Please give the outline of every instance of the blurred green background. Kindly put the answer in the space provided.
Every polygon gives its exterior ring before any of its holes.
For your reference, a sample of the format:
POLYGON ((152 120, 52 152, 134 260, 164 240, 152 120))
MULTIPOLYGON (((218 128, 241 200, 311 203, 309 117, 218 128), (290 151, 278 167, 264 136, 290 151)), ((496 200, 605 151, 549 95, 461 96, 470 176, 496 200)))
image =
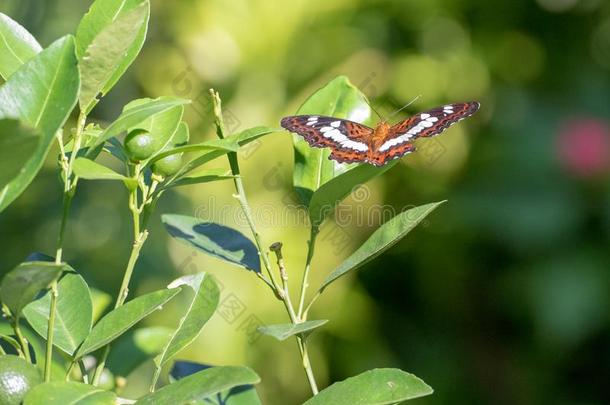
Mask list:
MULTIPOLYGON (((338 74, 346 74, 386 116, 419 95, 423 95, 399 117, 438 104, 475 99, 483 104, 478 114, 436 138, 421 142, 419 154, 412 155, 343 204, 341 226, 328 220, 319 239, 312 286, 360 245, 379 223, 352 220, 362 208, 381 204, 398 209, 447 198, 448 202, 398 245, 354 275, 331 287, 313 309, 311 319, 331 319, 312 339, 313 365, 322 386, 374 367, 399 367, 420 376, 435 389, 435 394, 414 404, 610 404, 610 235, 610 3, 603 0, 452 0, 401 1, 154 0, 148 40, 140 57, 91 117, 104 123, 116 118, 124 104, 133 98, 175 95, 195 100, 187 110, 193 140, 213 138, 206 89, 213 86, 223 95, 229 128, 234 131, 258 125, 278 126, 281 116, 292 114, 310 93, 338 74)), ((205 269, 215 274, 223 286, 221 307, 196 343, 179 357, 214 364, 244 364, 252 367, 264 378, 259 390, 265 404, 292 404, 309 395, 294 342, 279 343, 250 333, 248 325, 286 322, 282 307, 254 275, 212 259, 168 238, 157 215, 137 269, 133 291, 140 293, 160 287, 182 274, 205 269)), ((131 243, 126 191, 117 183, 89 183, 81 182, 68 228, 65 257, 96 288, 116 295, 131 243)), ((249 147, 241 157, 247 190, 265 243, 283 240, 292 282, 300 282, 308 228, 292 205, 292 146, 289 134, 280 131, 249 147)), ((60 212, 60 190, 54 153, 29 189, 0 218, 0 271, 6 272, 33 251, 54 252, 60 212)), ((1 0, 0 10, 26 26, 44 45, 75 28, 90 2, 63 0, 1 0)), ((156 213, 173 212, 215 220, 248 232, 228 182, 180 189, 165 196, 156 213)), ((146 322, 175 325, 171 306, 146 322)))

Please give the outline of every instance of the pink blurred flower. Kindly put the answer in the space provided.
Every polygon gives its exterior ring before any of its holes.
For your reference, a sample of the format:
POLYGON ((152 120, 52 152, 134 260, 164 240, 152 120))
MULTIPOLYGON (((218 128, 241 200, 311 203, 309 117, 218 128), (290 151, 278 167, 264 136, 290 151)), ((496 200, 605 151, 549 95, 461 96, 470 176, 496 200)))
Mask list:
POLYGON ((562 165, 569 173, 582 178, 598 177, 607 174, 610 170, 610 128, 607 122, 594 118, 578 118, 567 121, 559 131, 557 139, 557 151, 559 159, 562 165))

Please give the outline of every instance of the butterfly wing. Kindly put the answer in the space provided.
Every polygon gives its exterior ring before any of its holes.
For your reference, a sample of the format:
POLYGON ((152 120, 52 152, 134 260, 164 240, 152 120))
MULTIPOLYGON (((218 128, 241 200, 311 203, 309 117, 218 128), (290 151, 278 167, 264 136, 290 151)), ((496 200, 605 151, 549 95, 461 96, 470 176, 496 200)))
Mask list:
POLYGON ((460 103, 450 104, 423 112, 413 116, 395 125, 390 128, 386 137, 375 153, 375 160, 372 164, 383 165, 388 161, 402 156, 415 150, 415 148, 412 142, 416 139, 422 137, 431 137, 439 134, 452 125, 473 114, 479 109, 480 105, 478 102, 469 102, 465 103, 460 103))
POLYGON ((313 115, 288 116, 281 120, 281 126, 290 131, 299 134, 307 141, 310 146, 322 148, 327 147, 331 149, 331 154, 329 158, 342 163, 359 162, 365 161, 370 147, 369 141, 373 133, 373 129, 364 125, 351 121, 332 117, 313 115))

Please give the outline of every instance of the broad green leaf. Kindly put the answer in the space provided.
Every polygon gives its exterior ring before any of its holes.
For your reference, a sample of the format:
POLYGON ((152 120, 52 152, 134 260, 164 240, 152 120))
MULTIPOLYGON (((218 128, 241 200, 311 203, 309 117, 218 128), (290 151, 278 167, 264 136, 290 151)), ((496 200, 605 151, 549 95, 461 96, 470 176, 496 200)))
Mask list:
MULTIPOLYGON (((225 139, 235 140, 239 147, 242 147, 256 140, 260 137, 282 130, 268 127, 260 126, 256 127, 250 128, 228 137, 225 139)), ((226 151, 213 151, 209 152, 206 152, 190 161, 186 164, 183 167, 174 178, 178 179, 190 172, 198 168, 204 164, 227 153, 226 151)))
MULTIPOLYGON (((73 355, 76 350, 90 332, 92 324, 92 302, 88 287, 84 279, 75 272, 67 272, 58 283, 58 295, 55 314, 54 344, 69 355, 73 355)), ((42 297, 26 306, 23 312, 25 317, 34 330, 46 339, 48 329, 49 311, 51 295, 50 290, 42 297)))
POLYGON ((32 156, 36 150, 41 139, 40 134, 35 130, 27 126, 21 124, 19 121, 10 119, 0 119, 0 191, 13 179, 19 174, 27 162, 32 156))
POLYGON ((184 276, 171 283, 168 287, 172 288, 184 286, 183 291, 186 290, 192 293, 191 300, 182 317, 179 324, 167 345, 159 356, 155 361, 158 368, 162 366, 179 352, 193 342, 200 333, 204 326, 213 314, 218 304, 220 292, 217 285, 211 276, 206 273, 196 273, 198 274, 184 276))
POLYGON ((128 178, 118 173, 113 170, 94 161, 86 158, 77 158, 74 162, 73 168, 76 175, 83 179, 98 180, 117 180, 124 181, 128 178))
POLYGON ((22 400, 31 389, 38 384, 42 383, 43 379, 40 370, 33 365, 18 356, 12 355, 0 355, 0 402, 3 405, 18 405, 22 403, 22 400))
POLYGON ((335 383, 307 401, 302 405, 375 405, 396 404, 408 400, 430 395, 433 391, 427 384, 417 377, 398 369, 383 368, 370 370, 340 382, 335 383))
MULTIPOLYGON (((129 128, 129 132, 135 129, 143 129, 149 132, 153 140, 153 151, 152 156, 161 151, 168 149, 172 147, 172 141, 175 135, 182 138, 185 137, 184 131, 186 124, 180 126, 184 110, 184 105, 178 105, 167 110, 152 115, 143 121, 129 128)), ((125 111, 128 111, 153 100, 149 99, 139 99, 133 101, 125 106, 125 111)), ((188 126, 187 129, 186 137, 188 137, 188 126)))
POLYGON ((156 99, 148 101, 130 109, 125 109, 119 117, 112 124, 108 126, 100 136, 96 138, 89 147, 90 150, 87 155, 89 157, 94 154, 96 147, 112 137, 120 134, 126 131, 142 122, 152 115, 159 113, 180 105, 189 104, 188 100, 172 97, 161 97, 156 99))
MULTIPOLYGON (((202 400, 204 404, 215 405, 261 405, 260 399, 254 386, 249 384, 247 385, 237 386, 208 397, 202 400)), ((173 365, 170 374, 170 381, 176 381, 203 370, 212 368, 213 366, 187 361, 176 361, 173 365)))
POLYGON ((163 186, 162 188, 167 188, 198 184, 211 182, 215 181, 231 179, 236 178, 230 172, 225 169, 206 169, 195 172, 189 175, 186 175, 163 186))
POLYGON ((312 227, 318 228, 329 214, 332 213, 338 204, 358 187, 373 178, 385 172, 395 165, 397 160, 381 167, 366 164, 360 165, 331 179, 319 187, 313 194, 309 203, 309 216, 312 227))
POLYGON ((256 246, 246 237, 241 233, 233 229, 216 223, 206 222, 194 217, 171 214, 162 215, 162 221, 170 235, 182 241, 187 243, 208 254, 218 258, 256 272, 260 272, 260 260, 256 246))
MULTIPOLYGON (((312 114, 344 118, 358 122, 363 122, 369 119, 371 114, 370 108, 365 100, 365 96, 344 76, 339 76, 317 91, 307 99, 297 112, 297 115, 312 114)), ((312 194, 325 183, 345 170, 347 166, 338 164, 328 159, 330 152, 327 148, 313 148, 299 135, 293 134, 293 140, 295 155, 295 164, 293 178, 293 185, 303 204, 308 205, 312 194)))
POLYGON ((93 328, 91 332, 87 337, 78 350, 75 356, 77 358, 81 358, 85 355, 92 352, 109 343, 115 339, 148 315, 158 309, 176 295, 180 291, 180 287, 174 289, 162 290, 143 295, 134 299, 106 314, 93 328))
POLYGON ((328 322, 328 320, 313 320, 295 324, 278 324, 262 326, 257 329, 262 334, 271 336, 280 341, 286 340, 288 338, 295 335, 307 336, 317 328, 328 322))
POLYGON ((59 278, 62 272, 70 270, 69 266, 62 264, 57 264, 49 262, 34 261, 22 263, 5 275, 0 285, 0 300, 7 305, 15 317, 19 317, 23 308, 32 301, 40 291, 49 287, 52 282, 59 278))
POLYGON ((56 133, 63 125, 73 108, 76 102, 80 85, 76 59, 74 53, 74 38, 68 35, 56 41, 52 45, 35 56, 14 72, 0 89, 0 118, 15 118, 39 131, 41 135, 39 144, 34 154, 27 162, 18 176, 0 191, 0 212, 24 191, 40 169, 56 133))
POLYGON ((149 1, 123 1, 119 9, 115 9, 116 1, 98 0, 80 24, 77 33, 77 49, 82 80, 80 99, 80 109, 87 113, 96 105, 100 98, 112 88, 131 64, 141 49, 145 39, 150 11, 149 1))
POLYGON ((113 346, 108 359, 107 364, 108 369, 116 376, 121 376, 126 377, 142 364, 160 354, 166 346, 174 331, 172 328, 162 327, 144 327, 125 334, 119 338, 113 346))
POLYGON ((356 269, 372 260, 387 250, 399 241, 406 235, 429 214, 445 201, 435 203, 431 203, 407 210, 397 215, 381 226, 351 255, 332 272, 328 276, 323 282, 319 290, 321 293, 327 286, 340 277, 351 271, 356 269))
POLYGON ((221 155, 230 152, 234 152, 238 150, 239 144, 229 137, 224 139, 212 140, 194 144, 189 144, 169 149, 156 155, 154 158, 150 159, 151 164, 165 157, 181 153, 196 152, 200 151, 215 150, 220 151, 221 155))
POLYGON ((43 404, 48 405, 115 405, 117 400, 116 394, 91 385, 77 382, 58 381, 39 384, 27 393, 23 403, 25 405, 39 405, 43 404))
POLYGON ((221 366, 210 368, 196 373, 161 388, 157 391, 147 395, 137 401, 136 405, 177 404, 181 404, 206 398, 237 386, 259 383, 260 379, 257 374, 248 367, 232 366, 221 366))
POLYGON ((26 29, 6 15, 0 12, 0 76, 6 80, 25 63, 39 53, 42 49, 38 42, 26 29))

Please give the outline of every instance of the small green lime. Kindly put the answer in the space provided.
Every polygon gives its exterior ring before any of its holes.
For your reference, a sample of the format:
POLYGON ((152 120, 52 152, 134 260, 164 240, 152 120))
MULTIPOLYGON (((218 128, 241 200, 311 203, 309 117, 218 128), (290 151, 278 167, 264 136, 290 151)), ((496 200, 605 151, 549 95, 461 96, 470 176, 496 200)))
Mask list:
POLYGON ((5 405, 19 405, 28 391, 33 387, 43 381, 40 371, 33 365, 27 362, 23 359, 14 355, 4 355, 0 357, 0 404, 5 405))
POLYGON ((124 141, 124 145, 128 156, 131 160, 136 162, 144 160, 150 157, 155 152, 153 138, 148 131, 141 129, 135 129, 126 136, 124 141))
POLYGON ((181 154, 173 154, 165 157, 155 162, 152 167, 153 173, 163 176, 170 176, 176 173, 182 166, 182 158, 181 154))

